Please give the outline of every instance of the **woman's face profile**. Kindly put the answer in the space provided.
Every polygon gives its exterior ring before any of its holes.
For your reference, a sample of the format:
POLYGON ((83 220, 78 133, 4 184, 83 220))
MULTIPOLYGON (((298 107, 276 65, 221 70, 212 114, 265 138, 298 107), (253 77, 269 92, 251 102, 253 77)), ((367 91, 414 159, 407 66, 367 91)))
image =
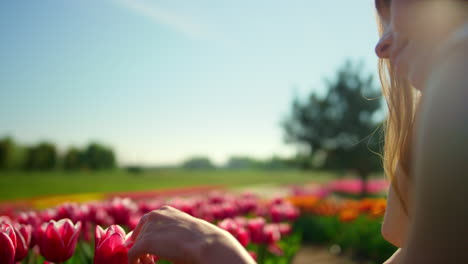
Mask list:
POLYGON ((436 49, 458 23, 460 19, 463 15, 457 5, 460 0, 376 0, 375 3, 383 26, 384 32, 379 42, 376 47, 376 53, 380 58, 389 59, 392 66, 396 74, 400 77, 409 80, 415 88, 420 89, 424 86, 424 81, 429 73, 432 62, 431 60, 436 49))

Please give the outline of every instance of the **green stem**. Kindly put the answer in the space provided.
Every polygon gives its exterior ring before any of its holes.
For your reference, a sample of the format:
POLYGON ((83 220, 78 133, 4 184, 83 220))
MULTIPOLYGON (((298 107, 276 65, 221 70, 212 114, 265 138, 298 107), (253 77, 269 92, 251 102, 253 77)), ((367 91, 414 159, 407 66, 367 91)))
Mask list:
POLYGON ((257 255, 258 260, 258 264, 264 264, 265 260, 265 255, 266 251, 265 253, 266 248, 265 245, 259 245, 258 252, 258 257, 257 255))

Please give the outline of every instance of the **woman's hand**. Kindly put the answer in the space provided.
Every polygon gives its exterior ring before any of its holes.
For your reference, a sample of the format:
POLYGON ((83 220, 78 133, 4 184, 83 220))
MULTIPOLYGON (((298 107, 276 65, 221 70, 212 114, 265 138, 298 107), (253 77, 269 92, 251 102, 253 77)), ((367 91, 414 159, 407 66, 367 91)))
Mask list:
POLYGON ((129 263, 133 264, 141 262, 146 263, 144 261, 146 254, 152 254, 164 259, 180 264, 221 263, 251 264, 255 262, 234 237, 227 232, 203 220, 195 218, 183 212, 168 206, 164 206, 159 209, 151 212, 143 216, 134 231, 132 237, 135 243, 128 253, 129 259, 129 263))

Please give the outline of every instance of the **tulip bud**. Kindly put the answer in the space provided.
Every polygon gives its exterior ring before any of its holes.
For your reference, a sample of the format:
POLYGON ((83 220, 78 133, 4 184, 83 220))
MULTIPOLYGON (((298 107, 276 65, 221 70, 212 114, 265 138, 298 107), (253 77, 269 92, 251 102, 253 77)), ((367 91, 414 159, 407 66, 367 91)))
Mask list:
POLYGON ((57 222, 53 220, 50 221, 41 225, 38 231, 37 243, 39 246, 41 255, 47 260, 51 262, 63 262, 69 259, 74 253, 81 228, 81 221, 74 225, 70 219, 62 219, 57 222))
POLYGON ((15 252, 17 243, 16 242, 16 236, 14 230, 12 226, 8 224, 3 224, 1 225, 0 226, 0 263, 9 264, 13 264, 15 259, 15 252))
POLYGON ((118 264, 122 264, 127 263, 128 259, 128 254, 127 256, 128 248, 125 243, 129 240, 131 233, 126 235, 124 230, 118 225, 112 225, 108 228, 104 230, 97 224, 95 231, 95 249, 94 264, 113 263, 118 264))
MULTIPOLYGON (((107 263, 118 264, 128 264, 128 251, 132 245, 132 241, 130 240, 132 232, 126 234, 124 230, 118 225, 111 225, 110 227, 104 230, 100 226, 96 226, 95 233, 95 247, 94 264, 103 264, 107 263)), ((157 258, 152 257, 152 261, 156 261, 157 258)))

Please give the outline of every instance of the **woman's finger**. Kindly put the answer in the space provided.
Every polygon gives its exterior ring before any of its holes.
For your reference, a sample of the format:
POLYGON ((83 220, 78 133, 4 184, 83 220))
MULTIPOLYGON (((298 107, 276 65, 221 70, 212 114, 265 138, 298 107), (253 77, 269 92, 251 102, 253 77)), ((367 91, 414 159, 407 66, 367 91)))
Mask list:
POLYGON ((139 262, 139 258, 147 254, 148 252, 147 245, 144 241, 140 239, 141 240, 137 240, 133 246, 132 246, 128 252, 128 263, 131 264, 138 264, 139 262))
POLYGON ((148 220, 149 216, 147 213, 140 218, 140 220, 137 225, 133 231, 132 236, 131 234, 131 239, 135 241, 136 240, 138 236, 141 231, 141 230, 148 220))
POLYGON ((153 264, 155 263, 152 256, 148 254, 145 255, 141 257, 140 258, 140 263, 143 264, 153 264))

